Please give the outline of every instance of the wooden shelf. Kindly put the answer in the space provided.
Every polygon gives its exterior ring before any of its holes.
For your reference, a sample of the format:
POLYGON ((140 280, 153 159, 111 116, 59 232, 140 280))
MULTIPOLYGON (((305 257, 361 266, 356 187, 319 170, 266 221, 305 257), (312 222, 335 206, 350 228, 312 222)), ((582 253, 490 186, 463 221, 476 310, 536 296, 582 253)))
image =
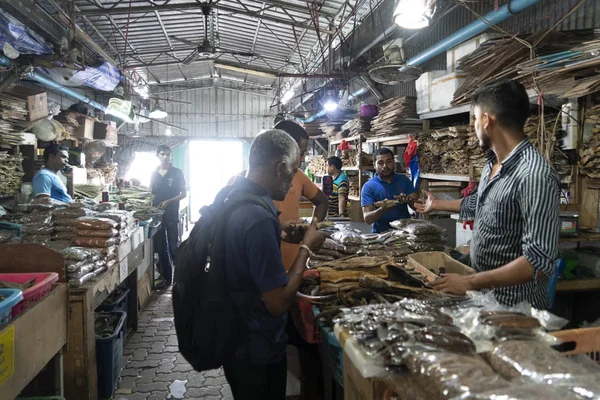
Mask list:
POLYGON ((401 134, 403 135, 389 136, 379 137, 375 137, 367 139, 367 143, 379 143, 383 145, 389 145, 387 146, 408 144, 410 141, 410 134, 401 134))
POLYGON ((466 113, 470 113, 471 105, 469 104, 461 106, 454 107, 442 110, 434 111, 426 113, 420 114, 419 118, 423 120, 428 119, 432 119, 449 116, 466 113))
MULTIPOLYGON (((470 182, 470 178, 468 175, 446 174, 435 174, 421 173, 420 176, 421 179, 426 179, 446 181, 470 182)), ((475 178, 476 181, 478 181, 478 178, 475 178)))
POLYGON ((600 241, 600 233, 592 232, 580 232, 578 236, 568 237, 562 237, 558 240, 562 243, 573 242, 578 243, 576 242, 581 242, 600 241))
POLYGON ((591 291, 595 291, 600 290, 600 278, 591 278, 589 279, 580 279, 560 280, 557 282, 556 291, 559 292, 570 292, 591 291))
POLYGON ((362 136, 360 135, 356 135, 354 136, 340 139, 330 140, 329 143, 331 145, 341 144, 341 141, 351 142, 352 141, 356 141, 362 138, 362 136))
POLYGON ((375 169, 373 166, 369 166, 367 167, 360 167, 362 168, 356 167, 343 167, 342 170, 345 171, 360 171, 358 170, 367 171, 375 171, 375 169))
POLYGON ((355 196, 349 195, 348 198, 349 200, 354 201, 360 201, 360 196, 355 196))

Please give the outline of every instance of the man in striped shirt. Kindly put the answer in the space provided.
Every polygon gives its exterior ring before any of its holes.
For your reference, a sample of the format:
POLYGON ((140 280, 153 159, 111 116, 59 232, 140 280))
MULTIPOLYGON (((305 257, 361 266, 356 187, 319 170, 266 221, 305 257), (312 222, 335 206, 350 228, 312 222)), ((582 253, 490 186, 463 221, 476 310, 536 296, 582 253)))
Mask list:
POLYGON ((509 79, 480 88, 472 101, 476 133, 481 147, 488 151, 488 161, 483 170, 478 190, 462 200, 446 201, 436 199, 430 193, 426 193, 427 199, 415 205, 420 213, 427 213, 434 210, 460 212, 462 219, 475 219, 475 227, 471 244, 471 262, 477 273, 469 276, 445 274, 431 283, 432 287, 447 293, 462 295, 469 290, 491 291, 499 302, 506 305, 514 305, 524 301, 539 309, 544 309, 548 307, 547 287, 554 270, 558 252, 560 191, 557 173, 527 139, 523 130, 529 111, 528 95, 522 85, 509 79))
POLYGON ((328 213, 329 217, 348 217, 346 206, 348 198, 349 186, 349 180, 346 174, 342 170, 342 160, 339 158, 334 156, 327 159, 327 172, 333 179, 333 189, 328 199, 329 204, 328 213))

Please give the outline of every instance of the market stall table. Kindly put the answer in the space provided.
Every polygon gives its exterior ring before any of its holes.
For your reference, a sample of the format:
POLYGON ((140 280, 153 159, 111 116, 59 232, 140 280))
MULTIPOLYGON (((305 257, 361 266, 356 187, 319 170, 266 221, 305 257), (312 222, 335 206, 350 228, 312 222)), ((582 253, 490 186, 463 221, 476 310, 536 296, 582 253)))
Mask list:
POLYGON ((33 306, 14 318, 9 325, 0 330, 0 400, 13 400, 40 372, 53 358, 58 366, 55 371, 58 377, 56 381, 55 394, 62 395, 62 383, 60 367, 62 359, 62 350, 67 342, 68 297, 66 284, 56 284, 50 293, 40 300, 33 306))
MULTIPOLYGON (((138 313, 138 276, 137 269, 145 260, 145 247, 149 245, 147 239, 140 243, 137 248, 132 249, 131 238, 119 245, 118 253, 119 262, 93 280, 77 288, 70 288, 69 293, 68 346, 64 356, 65 397, 69 399, 89 399, 94 400, 98 398, 97 387, 98 386, 95 349, 94 310, 124 281, 130 290, 128 297, 127 319, 129 328, 137 331, 138 313)), ((14 244, 10 245, 0 245, 0 272, 58 272, 60 282, 65 282, 65 261, 62 254, 41 245, 29 244, 14 244)))

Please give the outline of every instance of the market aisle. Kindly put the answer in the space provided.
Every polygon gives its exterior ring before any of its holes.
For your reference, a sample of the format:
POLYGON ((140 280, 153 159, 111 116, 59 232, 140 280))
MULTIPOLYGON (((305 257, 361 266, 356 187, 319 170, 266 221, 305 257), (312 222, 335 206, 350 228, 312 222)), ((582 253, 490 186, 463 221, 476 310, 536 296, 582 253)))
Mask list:
POLYGON ((165 291, 155 292, 152 296, 144 310, 140 313, 138 332, 128 336, 125 342, 123 368, 120 381, 113 399, 118 400, 149 400, 182 399, 232 400, 233 396, 222 370, 216 370, 200 373, 193 371, 191 367, 178 352, 177 341, 173 319, 173 313, 171 303, 171 289, 165 291))

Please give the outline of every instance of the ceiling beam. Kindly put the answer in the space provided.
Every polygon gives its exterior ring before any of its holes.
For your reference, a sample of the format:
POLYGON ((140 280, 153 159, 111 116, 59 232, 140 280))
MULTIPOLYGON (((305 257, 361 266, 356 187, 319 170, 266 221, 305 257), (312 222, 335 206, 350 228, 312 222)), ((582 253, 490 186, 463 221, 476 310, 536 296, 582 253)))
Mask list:
MULTIPOLYGON (((89 16, 113 15, 122 14, 128 14, 130 9, 131 14, 154 12, 155 10, 162 11, 175 11, 196 10, 200 13, 200 3, 187 3, 185 4, 170 4, 141 6, 123 7, 108 8, 98 7, 94 9, 88 9, 79 11, 78 15, 89 16)), ((285 25, 289 25, 314 30, 314 27, 310 24, 277 17, 269 15, 261 15, 259 11, 253 11, 229 6, 218 3, 214 3, 210 6, 215 9, 229 13, 252 16, 251 17, 285 25)), ((320 32, 332 34, 335 32, 324 29, 320 32)))
MULTIPOLYGON (((289 3, 284 1, 276 0, 265 0, 262 2, 268 4, 266 5, 271 5, 283 8, 288 10, 292 10, 299 11, 306 13, 307 11, 307 7, 303 5, 289 3)), ((323 11, 321 8, 320 14, 326 17, 335 17, 335 11, 332 12, 328 11, 323 11)), ((330 7, 327 7, 332 9, 333 11, 334 9, 330 7)))

